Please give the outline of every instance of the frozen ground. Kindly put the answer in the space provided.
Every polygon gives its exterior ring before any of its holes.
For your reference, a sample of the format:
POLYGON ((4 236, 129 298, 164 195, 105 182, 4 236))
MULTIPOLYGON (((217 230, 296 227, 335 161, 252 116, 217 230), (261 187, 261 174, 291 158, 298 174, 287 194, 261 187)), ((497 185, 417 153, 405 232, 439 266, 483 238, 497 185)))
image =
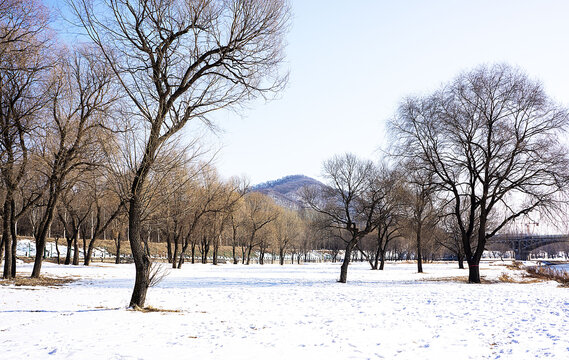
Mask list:
MULTIPOLYGON (((96 265, 89 267, 59 266, 45 263, 43 269, 45 274, 56 276, 77 276, 80 281, 58 288, 35 288, 0 286, 0 359, 7 359, 303 359, 500 359, 569 358, 569 289, 557 287, 557 283, 515 284, 507 283, 472 285, 448 281, 425 281, 434 277, 465 276, 467 271, 455 269, 455 264, 426 264, 424 276, 417 274, 414 264, 389 264, 384 272, 369 270, 365 264, 351 264, 347 284, 336 283, 340 266, 335 264, 241 266, 229 265, 218 266, 185 264, 182 270, 173 270, 162 283, 148 291, 147 305, 180 312, 144 313, 126 310, 133 283, 134 265, 96 265)), ((481 271, 490 280, 505 272, 515 276, 515 272, 494 264, 485 264, 481 271)), ((31 270, 30 265, 20 265, 20 270, 27 275, 31 270)))

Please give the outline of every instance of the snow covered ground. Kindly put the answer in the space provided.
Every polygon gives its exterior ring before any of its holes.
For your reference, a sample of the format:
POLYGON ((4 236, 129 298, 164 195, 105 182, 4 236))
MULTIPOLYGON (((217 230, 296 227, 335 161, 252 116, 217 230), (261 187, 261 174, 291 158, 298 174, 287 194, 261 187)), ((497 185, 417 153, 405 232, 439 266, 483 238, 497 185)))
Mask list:
MULTIPOLYGON (((172 270, 166 280, 148 291, 147 306, 180 311, 144 313, 126 310, 134 279, 134 265, 99 265, 73 267, 44 263, 44 274, 54 276, 76 276, 79 281, 58 288, 0 286, 0 359, 266 359, 500 359, 569 358, 569 290, 551 282, 528 284, 502 283, 474 285, 450 281, 430 281, 426 279, 468 275, 466 271, 456 269, 456 264, 425 264, 426 274, 417 274, 414 264, 388 264, 385 271, 370 271, 365 264, 351 264, 347 284, 338 284, 339 264, 279 265, 186 265, 180 270, 172 270)), ((487 279, 495 279, 505 272, 515 277, 516 272, 488 262, 480 268, 487 279)), ((29 275, 32 265, 19 265, 19 271, 29 275)))

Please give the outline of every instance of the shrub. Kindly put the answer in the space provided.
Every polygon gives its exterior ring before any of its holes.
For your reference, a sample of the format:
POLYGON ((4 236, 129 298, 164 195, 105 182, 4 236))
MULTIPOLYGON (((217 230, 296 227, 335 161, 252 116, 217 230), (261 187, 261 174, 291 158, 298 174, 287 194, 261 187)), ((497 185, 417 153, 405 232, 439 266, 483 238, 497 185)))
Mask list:
POLYGON ((535 266, 533 267, 527 267, 526 270, 529 276, 531 277, 549 280, 553 280, 558 282, 563 286, 569 286, 569 271, 561 269, 556 269, 552 267, 544 266, 535 266))

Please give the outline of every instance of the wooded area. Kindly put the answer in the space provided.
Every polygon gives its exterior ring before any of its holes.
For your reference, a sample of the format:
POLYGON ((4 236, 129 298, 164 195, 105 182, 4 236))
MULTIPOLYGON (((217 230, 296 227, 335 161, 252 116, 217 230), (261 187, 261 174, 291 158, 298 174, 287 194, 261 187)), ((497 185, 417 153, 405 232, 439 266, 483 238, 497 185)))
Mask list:
POLYGON ((221 246, 231 248, 231 262, 249 264, 253 261, 301 262, 313 250, 326 251, 332 261, 343 259, 339 281, 346 283, 349 261, 358 258, 369 262, 371 269, 382 270, 387 259, 416 260, 418 273, 423 271, 423 261, 450 257, 469 266, 469 282, 480 283, 479 263, 489 238, 508 229, 515 220, 528 219, 537 212, 557 222, 565 213, 569 168, 568 146, 560 141, 569 123, 569 111, 549 99, 538 82, 531 80, 521 70, 507 65, 482 66, 461 74, 429 96, 405 98, 390 123, 391 147, 379 161, 364 160, 350 153, 333 156, 322 164, 325 183, 300 189, 298 206, 280 206, 271 197, 252 190, 245 178, 222 179, 213 164, 214 153, 201 144, 198 128, 216 131, 210 115, 218 110, 240 108, 257 97, 272 98, 287 84, 288 74, 283 71, 285 36, 292 18, 287 0, 186 1, 108 1, 68 0, 77 31, 84 32, 78 43, 65 46, 50 25, 53 16, 39 0, 0 0, 0 152, 2 240, 0 258, 4 258, 3 278, 16 277, 17 234, 31 236, 35 240, 36 254, 32 277, 39 278, 47 239, 64 239, 67 250, 63 264, 79 264, 79 247, 83 248, 83 265, 89 265, 99 239, 114 239, 117 263, 120 259, 121 241, 127 240, 137 271, 130 307, 143 307, 153 275, 150 242, 166 242, 168 263, 178 269, 187 261, 218 264, 221 246))

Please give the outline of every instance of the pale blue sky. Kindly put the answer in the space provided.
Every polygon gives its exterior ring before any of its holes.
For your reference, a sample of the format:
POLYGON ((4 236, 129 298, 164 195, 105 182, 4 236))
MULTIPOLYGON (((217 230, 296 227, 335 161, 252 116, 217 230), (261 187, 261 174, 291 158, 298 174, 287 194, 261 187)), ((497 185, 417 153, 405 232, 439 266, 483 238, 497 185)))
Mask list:
POLYGON ((338 153, 349 152, 375 160, 379 158, 378 148, 385 145, 384 123, 396 110, 399 101, 406 95, 428 93, 461 72, 483 63, 506 62, 523 68, 530 77, 542 80, 548 94, 564 104, 569 104, 569 1, 560 0, 520 1, 464 1, 450 0, 428 1, 354 1, 296 0, 292 2, 294 14, 293 26, 288 38, 287 52, 290 81, 280 99, 267 104, 253 103, 241 118, 232 114, 221 115, 218 124, 226 130, 220 141, 225 145, 216 163, 224 176, 246 174, 253 184, 291 174, 303 174, 314 177, 320 176, 322 161, 338 153))
POLYGON ((210 140, 216 146, 224 145, 215 163, 223 176, 247 175, 253 184, 293 174, 303 174, 319 178, 322 162, 335 154, 350 151, 362 157, 377 160, 381 154, 376 150, 385 145, 384 123, 396 110, 399 101, 406 95, 428 93, 461 72, 483 63, 504 62, 521 67, 531 77, 542 81, 549 95, 566 105, 569 101, 569 0, 447 0, 429 1, 425 0, 389 1, 291 0, 294 16, 288 39, 286 67, 290 70, 290 82, 278 100, 266 104, 259 102, 251 103, 239 116, 233 113, 220 113, 215 116, 217 123, 225 131, 210 140))

